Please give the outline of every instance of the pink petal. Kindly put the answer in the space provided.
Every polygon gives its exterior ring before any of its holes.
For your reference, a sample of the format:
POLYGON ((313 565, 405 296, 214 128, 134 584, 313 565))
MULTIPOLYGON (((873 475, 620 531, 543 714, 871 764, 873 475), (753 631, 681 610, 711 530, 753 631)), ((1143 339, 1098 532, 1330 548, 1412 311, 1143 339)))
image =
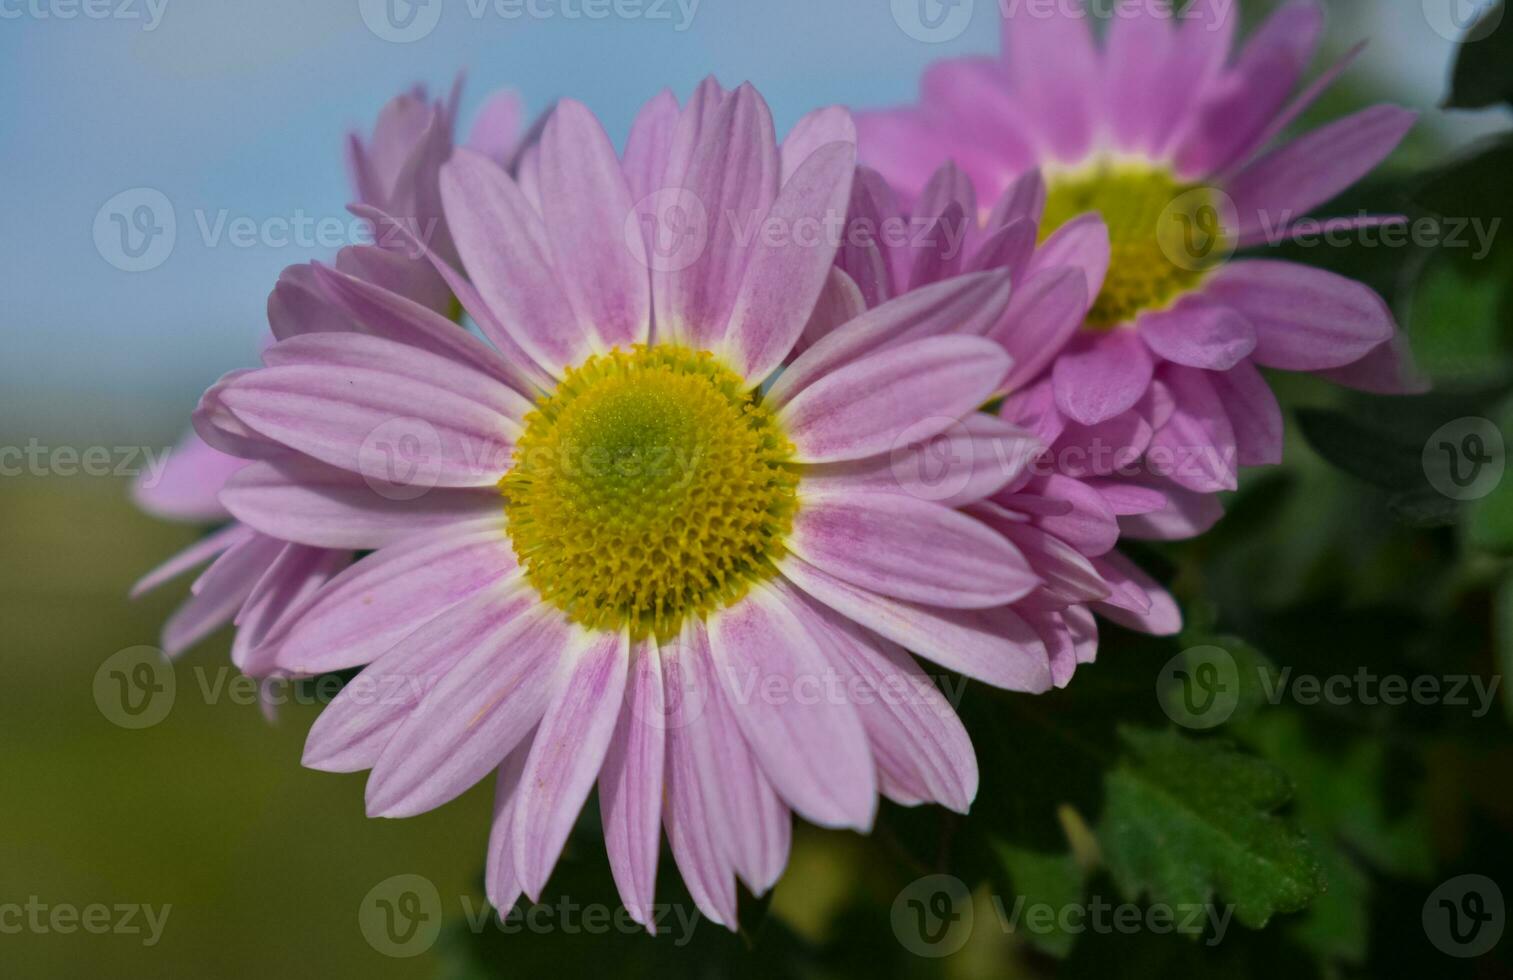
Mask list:
POLYGON ((994 229, 1009 225, 1021 220, 1029 220, 1038 225, 1043 215, 1047 194, 1046 184, 1040 169, 1034 168, 1016 178, 1004 189, 985 223, 985 228, 994 229))
POLYGON ((375 552, 340 573, 323 591, 290 617, 276 634, 269 638, 267 656, 276 668, 294 675, 318 675, 374 661, 416 630, 461 603, 507 579, 518 568, 500 516, 416 538, 375 552))
POLYGON ((1324 28, 1323 10, 1315 3, 1307 0, 1282 7, 1250 37, 1232 69, 1202 98, 1193 127, 1186 132, 1176 155, 1178 173, 1201 178, 1245 159, 1263 143, 1272 120, 1276 118, 1313 55, 1324 28))
POLYGON ((332 304, 316 282, 313 263, 288 266, 283 270, 267 301, 267 317, 275 340, 282 340, 308 333, 349 331, 356 327, 350 317, 332 304))
POLYGON ((1362 358, 1345 366, 1320 372, 1322 376, 1342 386, 1375 394, 1407 395, 1424 393, 1430 389, 1430 383, 1413 362, 1412 353, 1404 335, 1398 332, 1392 339, 1374 348, 1362 358))
POLYGON ((525 110, 520 93, 510 90, 503 90, 492 94, 477 113, 467 143, 468 148, 491 159, 498 165, 507 169, 515 157, 525 120, 525 110))
POLYGON ((1095 128, 1100 122, 1097 100, 1102 69, 1089 27, 1089 18, 1080 0, 1059 7, 1053 17, 1017 4, 1004 10, 1003 48, 1007 71, 1015 94, 1036 127, 1044 148, 1060 161, 1080 162, 1091 148, 1095 128))
POLYGON ((1001 317, 1009 302, 1012 288, 1008 274, 1001 270, 962 276, 915 290, 871 310, 818 341, 786 369, 769 388, 767 398, 772 405, 782 405, 792 400, 797 394, 865 356, 924 338, 950 333, 982 334, 1001 317))
POLYGON ((713 691, 713 679, 681 652, 688 642, 707 644, 702 624, 690 623, 680 638, 662 647, 666 725, 666 762, 663 818, 673 857, 698 908, 714 922, 735 929, 737 908, 733 862, 715 835, 722 804, 717 787, 703 778, 697 739, 699 718, 713 691))
POLYGON ((1056 361, 1052 370, 1057 408, 1083 425, 1094 425, 1121 414, 1134 406, 1145 394, 1151 382, 1154 366, 1151 356, 1134 329, 1117 328, 1103 333, 1084 333, 1076 337, 1070 347, 1056 361))
POLYGON ((631 653, 625 710, 621 711, 617 729, 610 743, 598 781, 602 822, 611 868, 622 901, 633 919, 655 932, 653 905, 660 844, 666 737, 660 707, 663 701, 662 658, 653 639, 635 645, 631 653))
POLYGON ((234 546, 252 537, 255 533, 252 529, 238 524, 231 524, 199 540, 150 572, 132 586, 130 596, 134 599, 146 594, 187 572, 217 557, 234 546))
POLYGON ((1335 368, 1355 362, 1395 334, 1395 323, 1385 303, 1370 287, 1330 272, 1280 261, 1254 260, 1230 263, 1214 275, 1207 288, 1208 296, 1234 308, 1254 324, 1258 337, 1253 359, 1262 366, 1299 371, 1312 371, 1335 368))
POLYGON ((815 152, 837 143, 848 144, 854 149, 857 140, 856 127, 848 110, 842 106, 830 106, 812 111, 799 119, 785 138, 780 148, 781 180, 784 186, 815 152))
POLYGON ((372 550, 422 531, 502 514, 503 502, 495 490, 432 491, 416 497, 407 492, 394 493, 385 485, 298 455, 250 464, 235 476, 221 496, 226 506, 237 519, 279 539, 325 548, 372 550))
POLYGON ((191 430, 167 457, 159 473, 145 472, 133 483, 132 496, 138 506, 154 516, 169 520, 203 522, 223 521, 228 514, 217 498, 221 489, 230 477, 248 464, 246 460, 222 452, 210 446, 191 430))
POLYGON ((521 744, 506 757, 499 767, 496 778, 495 799, 485 872, 485 886, 488 899, 501 918, 514 908, 523 891, 514 863, 512 828, 521 793, 520 783, 534 733, 521 740, 521 744))
POLYGON ((866 302, 859 289, 849 275, 839 267, 833 267, 830 271, 823 289, 807 324, 795 349, 795 353, 799 353, 840 327, 866 312, 866 302))
POLYGON ((1358 112, 1313 131, 1258 159, 1235 177, 1226 188, 1240 217, 1239 243, 1242 247, 1260 241, 1268 224, 1275 226, 1307 213, 1310 209, 1335 197, 1371 171, 1397 147, 1417 119, 1417 113, 1391 105, 1378 105, 1358 112))
POLYGON ((1021 388, 1039 376, 1064 349, 1082 323, 1089 307, 1085 275, 1079 268, 1056 267, 1043 270, 1019 282, 1003 318, 987 335, 1001 344, 1015 362, 1002 385, 1009 390, 1021 388))
POLYGON ((664 648, 665 655, 678 665, 686 701, 671 721, 678 727, 678 737, 689 747, 699 782, 707 791, 708 820, 715 843, 755 894, 764 894, 777 880, 787 862, 791 840, 791 815, 762 771, 721 688, 716 666, 711 657, 708 636, 702 624, 694 623, 664 648))
POLYGON ((1161 507, 1131 516, 1122 516, 1120 520, 1121 533, 1126 537, 1138 540, 1184 540, 1208 532, 1224 514, 1221 500, 1213 493, 1199 493, 1163 482, 1158 484, 1164 501, 1161 507))
POLYGON ((538 603, 522 613, 511 609, 492 620, 491 636, 468 651, 431 691, 390 740, 374 767, 367 786, 367 809, 371 816, 409 816, 432 809, 462 794, 499 763, 537 723, 545 709, 559 663, 572 638, 572 629, 558 610, 538 603))
POLYGON ((220 628, 231 623, 268 569, 285 547, 285 543, 260 535, 253 535, 233 545, 219 556, 209 568, 193 585, 191 598, 172 615, 165 625, 162 639, 164 651, 169 657, 176 657, 220 628))
POLYGON ((1199 295, 1191 295, 1181 299, 1169 309, 1145 313, 1136 322, 1141 337, 1156 355, 1174 363, 1224 372, 1239 363, 1256 348, 1256 329, 1244 316, 1229 307, 1211 302, 1199 295))
POLYGON ((940 162, 940 146, 942 137, 917 108, 861 112, 855 116, 861 161, 868 167, 876 171, 905 198, 911 200, 919 194, 940 162))
POLYGON ((357 278, 315 264, 315 279, 333 303, 350 316, 361 331, 448 358, 466 367, 477 368, 503 381, 517 392, 529 395, 539 387, 543 376, 532 368, 528 370, 477 339, 448 319, 394 293, 357 278))
POLYGON ((1181 631, 1181 612, 1172 596, 1145 573, 1122 555, 1114 553, 1098 560, 1099 572, 1115 589, 1108 600, 1094 605, 1098 613, 1125 627, 1158 636, 1174 635, 1181 631))
POLYGON ((512 436, 519 432, 519 424, 493 406, 456 391, 472 386, 463 369, 453 367, 428 382, 368 368, 295 365, 262 369, 236 379, 219 397, 237 418, 260 433, 326 463, 364 475, 406 493, 438 487, 480 487, 493 485, 508 468, 512 436))
MULTIPOLYGON (((408 229, 401 226, 397 229, 411 249, 428 260, 466 312, 500 353, 505 361, 530 382, 531 387, 520 389, 524 391, 548 390, 555 384, 553 375, 521 347, 479 293, 476 287, 446 259, 408 229)), ((353 213, 373 220, 393 223, 394 219, 379 211, 359 205, 349 207, 353 213)))
POLYGON ((275 441, 249 427, 225 406, 223 399, 224 392, 241 379, 253 373, 254 369, 244 369, 227 373, 203 393, 198 404, 190 416, 194 434, 215 451, 246 460, 276 457, 287 453, 287 449, 275 441))
POLYGON ((858 623, 944 667, 1004 689, 1039 693, 1051 688, 1051 676, 1044 646, 1020 618, 1006 608, 983 610, 940 609, 886 598, 852 586, 791 555, 778 564, 785 577, 818 601, 858 623))
POLYGON ((985 402, 998 386, 1011 362, 996 344, 974 337, 936 337, 876 352, 832 373, 799 392, 780 412, 780 423, 797 448, 798 462, 829 462, 863 458, 892 450, 906 436, 908 442, 938 433, 985 402))
POLYGON ((1035 482, 1037 491, 1050 500, 1071 504, 1068 513, 1041 517, 1035 521, 1036 525, 1053 536, 1071 545, 1084 555, 1097 556, 1111 551, 1120 536, 1116 514, 1098 491, 1078 480, 1058 474, 1052 474, 1035 482))
POLYGON ((670 90, 665 89, 641 108, 632 124, 625 146, 623 167, 632 195, 639 201, 662 187, 679 113, 678 101, 670 90))
MULTIPOLYGON (((1029 109, 1010 87, 1000 61, 990 58, 970 57, 939 61, 927 68, 920 82, 921 101, 934 127, 913 150, 923 156, 926 176, 947 157, 962 169, 985 195, 1000 195, 1012 176, 1036 165, 1039 156, 1029 109)), ((925 182, 913 185, 916 190, 925 182)))
POLYGON ((1170 144, 1188 131, 1194 120, 1196 104, 1204 93, 1212 92, 1221 81, 1221 74, 1228 59, 1239 17, 1235 5, 1227 0, 1196 0, 1184 10, 1184 23, 1179 24, 1162 65, 1154 97, 1165 110, 1152 149, 1168 156, 1172 151, 1170 144))
POLYGON ((1022 520, 1014 520, 1012 514, 994 503, 985 502, 972 506, 971 512, 1002 533, 1019 549, 1042 580, 1044 592, 1066 603, 1085 602, 1105 598, 1109 588, 1098 574, 1092 560, 1063 539, 1022 520))
POLYGON ((573 826, 597 778, 622 711, 630 644, 624 631, 606 632, 598 631, 575 638, 566 654, 567 662, 537 730, 522 778, 522 791, 513 824, 515 871, 527 897, 538 900, 573 826))
POLYGON ((1237 446, 1233 427, 1224 404, 1209 380, 1210 372, 1171 365, 1164 369, 1163 378, 1176 399, 1176 411, 1156 433, 1147 454, 1154 468, 1178 485, 1202 494, 1237 489, 1237 446))
POLYGON ((1250 362, 1242 361, 1228 371, 1211 373, 1207 377, 1233 426, 1238 453, 1238 463, 1243 466, 1275 465, 1282 462, 1284 431, 1281 409, 1267 382, 1250 362))
POLYGON ((495 641, 500 623, 526 609, 532 595, 517 581, 496 583, 450 609, 447 614, 423 623, 382 654, 347 684, 318 717, 307 736, 302 765, 327 772, 349 772, 372 768, 379 760, 386 745, 448 673, 466 656, 495 641))
POLYGON ((977 793, 978 769, 970 738, 952 706, 914 659, 894 643, 844 624, 832 633, 837 664, 844 666, 861 685, 856 704, 876 762, 884 793, 903 803, 937 802, 956 812, 966 813, 977 793))
POLYGON ((1159 96, 1164 79, 1163 70, 1175 36, 1169 11, 1146 4, 1135 4, 1122 9, 1109 26, 1105 48, 1105 77, 1108 105, 1108 120, 1116 146, 1135 150, 1151 151, 1169 121, 1170 107, 1161 103, 1159 96))
POLYGON ((975 413, 933 437, 913 441, 886 454, 852 462, 813 465, 804 469, 803 484, 806 493, 846 492, 895 493, 933 502, 946 507, 957 507, 991 496, 1016 478, 1042 448, 1040 443, 1024 430, 984 413, 975 413))
POLYGON ((234 621, 238 628, 231 655, 233 664, 246 673, 254 676, 267 673, 267 667, 252 657, 253 652, 289 615, 326 584, 352 557, 350 552, 289 544, 284 547, 254 588, 234 621))
POLYGON ((1108 475, 1135 467, 1148 447, 1153 434, 1153 428, 1136 408, 1092 427, 1067 423, 1052 450, 1057 472, 1078 479, 1108 475))
POLYGON ((787 357, 808 322, 831 269, 839 243, 827 229, 844 217, 855 166, 854 144, 833 143, 813 153, 783 187, 765 218, 782 232, 774 242, 761 235, 752 251, 732 309, 726 341, 736 370, 754 385, 769 376, 787 357))
MULTIPOLYGON (((657 327, 669 338, 699 349, 715 349, 723 338, 752 253, 750 237, 760 233, 760 224, 778 194, 779 162, 770 111, 755 90, 748 83, 724 97, 714 115, 690 146, 685 135, 676 139, 665 182, 673 192, 678 219, 694 222, 696 257, 690 262, 654 263, 653 290, 657 327)), ((677 234, 681 242, 688 229, 670 225, 675 218, 670 207, 656 219, 670 226, 658 232, 677 234)), ((680 120, 680 133, 692 124, 680 120)))
POLYGON ((1070 267, 1082 270, 1085 277, 1087 301, 1090 305, 1102 290, 1111 259, 1111 248, 1108 230, 1100 214, 1094 212, 1074 218, 1052 233, 1039 247, 1026 274, 1032 276, 1047 269, 1070 267))
POLYGON ((889 597, 950 608, 982 608, 1010 603, 1032 591, 1039 582, 1017 551, 995 532, 960 512, 903 494, 851 493, 816 496, 805 489, 788 544, 790 551, 806 562, 857 587, 889 597))
POLYGON ((461 148, 441 170, 441 189, 449 224, 470 277, 483 301, 512 339, 537 362, 560 375, 563 368, 579 362, 587 355, 592 334, 582 329, 559 278, 546 228, 537 212, 514 181, 488 159, 461 148))
POLYGON ((813 697, 835 673, 815 646, 824 641, 804 625, 801 601, 782 585, 756 585, 745 599, 709 618, 710 648, 729 706, 747 742, 780 796, 801 815, 818 825, 869 830, 876 811, 876 783, 862 724, 849 700, 813 697))
POLYGON ((836 259, 837 266, 851 277, 865 298, 867 308, 878 306, 896 296, 898 284, 895 280, 893 256, 889 231, 904 224, 892 189, 879 173, 861 166, 856 173, 848 206, 847 226, 836 259))
POLYGON ((1038 229, 1037 221, 1029 218, 1019 218, 1010 223, 999 226, 983 240, 964 267, 967 272, 981 271, 998 268, 1006 269, 1016 283, 1024 281, 1024 274, 1036 248, 1038 229))
POLYGON ((561 99, 546 126, 541 140, 544 223, 564 293, 578 319, 577 331, 584 336, 596 336, 604 348, 627 347, 649 338, 651 303, 650 269, 641 236, 625 234, 623 219, 631 215, 634 203, 616 153, 601 125, 587 107, 572 99, 561 99))
MULTIPOLYGON (((445 281, 423 255, 406 246, 401 235, 385 247, 362 245, 343 248, 336 256, 335 267, 342 275, 350 276, 443 318, 449 315, 455 299, 445 281)), ((380 237, 391 234, 380 224, 377 233, 380 237)))

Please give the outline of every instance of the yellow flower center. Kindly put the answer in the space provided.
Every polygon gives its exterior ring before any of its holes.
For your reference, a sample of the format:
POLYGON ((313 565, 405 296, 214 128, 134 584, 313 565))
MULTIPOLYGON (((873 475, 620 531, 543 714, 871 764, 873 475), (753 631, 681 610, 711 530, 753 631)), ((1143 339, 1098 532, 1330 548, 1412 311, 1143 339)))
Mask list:
POLYGON ((1074 218, 1096 210, 1108 225, 1112 260, 1102 289, 1086 319, 1088 329, 1104 330, 1135 318, 1142 311, 1161 308, 1199 285, 1207 271, 1223 261, 1230 251, 1217 196, 1205 186, 1181 183, 1168 169, 1143 164, 1102 162, 1089 169, 1048 178, 1046 210, 1040 228, 1041 241, 1074 218))
POLYGON ((510 471, 499 483, 506 500, 512 546, 534 589, 577 622, 591 629, 629 629, 634 637, 675 635, 686 617, 706 615, 739 599, 754 581, 776 574, 772 562, 781 555, 796 508, 797 470, 790 463, 794 450, 771 411, 738 375, 707 353, 677 346, 637 347, 593 357, 572 370, 527 418, 510 471))

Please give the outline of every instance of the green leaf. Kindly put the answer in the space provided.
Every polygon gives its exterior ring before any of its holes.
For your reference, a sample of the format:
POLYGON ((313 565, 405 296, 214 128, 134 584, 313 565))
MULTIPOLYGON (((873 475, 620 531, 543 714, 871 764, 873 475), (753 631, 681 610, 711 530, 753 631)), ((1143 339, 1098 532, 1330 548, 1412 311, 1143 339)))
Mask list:
MULTIPOLYGON (((1496 611, 1494 628, 1496 636, 1498 659, 1501 674, 1506 677, 1513 677, 1513 577, 1509 577, 1500 584, 1495 597, 1496 611)), ((1506 717, 1513 720, 1513 683, 1505 683, 1502 688, 1502 695, 1506 717)))
POLYGON ((1098 832, 1107 864, 1120 888, 1131 898, 1146 893, 1151 900, 1174 906, 1194 906, 1217 900, 1233 905, 1236 919, 1250 928, 1263 928, 1276 913, 1305 909, 1325 885, 1318 861, 1308 841, 1274 812, 1290 799, 1290 784, 1280 769, 1214 740, 1189 738, 1172 731, 1158 732, 1122 727, 1119 735, 1132 754, 1106 774, 1105 805, 1098 832))
POLYGON ((1386 490, 1403 491, 1419 488, 1424 482, 1422 467, 1422 441, 1411 438, 1399 430, 1391 430, 1358 420, 1342 412, 1318 409, 1307 409, 1297 412, 1298 422, 1308 443, 1327 460, 1361 480, 1386 490))
MULTIPOLYGON (((994 850, 1007 883, 1005 902, 1011 905, 1019 904, 1025 909, 1043 905, 1058 910, 1077 905, 1083 901, 1085 878, 1084 873, 1070 853, 1044 853, 994 840, 994 850)), ((1069 954, 1076 940, 1076 933, 1063 931, 1059 926, 1064 917, 1056 915, 1042 926, 1037 917, 1019 914, 1015 933, 1050 955, 1063 959, 1069 954)))
POLYGON ((1505 2, 1488 9, 1478 21, 1468 29, 1465 41, 1459 46, 1452 75, 1451 91, 1446 103, 1446 108, 1474 109, 1487 107, 1500 102, 1513 102, 1513 26, 1503 24, 1507 10, 1505 2))
MULTIPOLYGON (((1487 495, 1470 503, 1467 535, 1471 543, 1480 549, 1501 553, 1513 553, 1513 482, 1505 471, 1502 478, 1487 495)), ((1497 428, 1503 433, 1513 433, 1513 403, 1504 407, 1495 417, 1497 428)))
POLYGON ((1420 369, 1438 381, 1494 377, 1507 370, 1503 355, 1510 345, 1505 313, 1509 299, 1509 275, 1513 262, 1513 250, 1499 245, 1478 259, 1479 251, 1439 249, 1428 254, 1409 293, 1405 318, 1414 354, 1420 369))

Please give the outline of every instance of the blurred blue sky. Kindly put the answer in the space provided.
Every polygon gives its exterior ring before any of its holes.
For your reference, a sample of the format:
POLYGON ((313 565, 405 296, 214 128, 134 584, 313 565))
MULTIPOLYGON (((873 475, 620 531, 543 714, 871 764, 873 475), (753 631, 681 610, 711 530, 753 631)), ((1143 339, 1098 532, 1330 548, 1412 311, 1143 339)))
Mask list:
MULTIPOLYGON (((431 34, 409 45, 384 41, 365 25, 358 0, 167 0, 159 24, 147 32, 148 0, 0 0, 0 75, 5 93, 0 148, 7 226, 0 245, 5 278, 0 373, 7 435, 153 439, 181 423, 199 390, 222 371, 251 362, 262 334, 264 298, 282 266, 329 254, 316 245, 238 247, 205 241, 198 219, 347 218, 341 143, 348 129, 367 126, 386 98, 419 79, 444 88, 459 67, 470 72, 462 116, 465 129, 488 91, 515 86, 534 111, 559 96, 573 96, 593 106, 619 141, 638 105, 665 85, 684 95, 707 73, 756 83, 773 105, 780 130, 814 105, 882 105, 910 99, 924 65, 947 54, 996 51, 998 21, 993 0, 979 0, 966 32, 947 43, 925 44, 901 30, 885 0, 701 0, 686 30, 676 0, 666 2, 669 19, 569 18, 585 0, 540 0, 558 15, 543 19, 470 15, 481 0, 439 0, 441 19, 431 34), (122 272, 101 258, 93 237, 97 212, 115 194, 138 186, 159 190, 175 206, 177 245, 163 265, 143 273, 122 272), (80 4, 136 18, 83 16, 80 4)), ((1417 1, 1337 4, 1329 40, 1335 49, 1364 34, 1375 38, 1369 58, 1355 73, 1403 101, 1429 108, 1439 99, 1452 44, 1430 29, 1417 1)), ((1440 117, 1427 123, 1466 135, 1471 129, 1440 117)), ((631 0, 647 10, 663 0, 631 0)))

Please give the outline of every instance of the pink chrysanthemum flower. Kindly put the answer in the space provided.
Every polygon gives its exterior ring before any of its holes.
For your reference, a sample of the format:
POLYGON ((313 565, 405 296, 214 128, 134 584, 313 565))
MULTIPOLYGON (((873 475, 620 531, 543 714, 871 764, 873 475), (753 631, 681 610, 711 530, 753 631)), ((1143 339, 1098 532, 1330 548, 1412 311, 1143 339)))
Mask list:
MULTIPOLYGON (((949 163, 932 177, 910 215, 901 210, 892 191, 875 171, 859 168, 836 266, 802 340, 811 364, 834 347, 833 331, 858 316, 900 296, 923 308, 960 297, 950 284, 959 277, 1001 273, 990 281, 1008 290, 1008 303, 963 304, 956 315, 956 331, 993 340, 1013 359, 999 391, 1009 392, 997 414, 1025 436, 1034 457, 996 492, 967 504, 967 511, 1004 534, 1026 558, 1043 584, 1015 606, 1050 649, 1055 684, 1065 686, 1078 664, 1093 660, 1097 647, 1096 611, 1125 626, 1164 635, 1180 629, 1178 607, 1166 591, 1113 549, 1123 531, 1142 537, 1184 537, 1196 533, 1209 523, 1208 496, 1192 493, 1141 465, 1160 416, 1160 399, 1154 396, 1094 427, 1069 423, 1037 395, 1055 353, 1082 322, 1092 302, 1088 271, 1064 261, 1055 243, 1037 250, 1031 179, 1012 184, 986 220, 980 221, 971 183, 949 163)), ((931 452, 942 482, 950 482, 952 467, 972 468, 982 450, 966 437, 943 440, 931 452)))
MULTIPOLYGON (((942 61, 925 73, 920 106, 859 117, 860 155, 912 200, 944 159, 953 159, 988 201, 1036 170, 1044 177, 1024 190, 1043 240, 1067 262, 1089 269, 1095 297, 1081 326, 1054 355, 1050 378, 1055 407, 1081 425, 1098 425, 1131 410, 1160 381, 1170 398, 1169 438, 1248 465, 1279 462, 1283 433, 1276 401, 1256 367, 1319 373, 1343 384, 1384 393, 1413 387, 1391 314, 1380 297, 1362 284, 1319 269, 1268 259, 1227 260, 1233 251, 1289 238, 1297 221, 1368 173, 1399 144, 1416 114, 1387 104, 1371 107, 1277 147, 1270 145, 1344 70, 1353 52, 1289 102, 1322 34, 1323 13, 1313 0, 1286 3, 1231 57, 1236 3, 1196 0, 1178 17, 1152 3, 1117 5, 1103 45, 1096 43, 1081 3, 1070 4, 1016 6, 1005 22, 1003 59, 942 61)), ((1210 473, 1213 490, 1233 487, 1232 465, 1210 473)), ((1344 221, 1343 227, 1401 219, 1363 218, 1344 221)))
MULTIPOLYGON (((456 300, 430 263, 416 256, 408 243, 410 237, 419 237, 446 260, 456 262, 456 251, 446 224, 439 192, 439 172, 453 152, 463 78, 459 74, 445 101, 432 101, 424 84, 396 97, 382 109, 369 139, 352 132, 347 140, 346 163, 356 203, 385 213, 391 224, 376 223, 372 230, 378 248, 355 253, 343 270, 381 284, 449 316, 456 300)), ((523 145, 520 136, 524 111, 517 93, 505 89, 492 95, 480 111, 468 138, 468 146, 508 169, 515 166, 523 145)))
POLYGON ((1166 425, 1174 410, 1170 393, 1160 379, 1130 408, 1096 424, 1080 424, 1057 409, 1051 375, 1057 358, 1084 323, 1098 295, 1109 253, 1099 220, 1093 215, 1040 241, 1039 218, 1045 191, 1037 170, 1015 179, 991 205, 980 207, 971 181, 951 162, 938 168, 908 211, 881 175, 867 168, 859 169, 838 264, 805 338, 811 340, 861 309, 964 273, 1002 270, 1014 286, 1009 304, 997 321, 984 325, 983 335, 999 343, 1014 361, 1002 384, 1004 399, 999 415, 1033 434, 1045 448, 1023 479, 1039 476, 1038 488, 1077 499, 1048 506, 1047 518, 1072 507, 1064 525, 1097 556, 1109 550, 1120 533, 1142 539, 1185 539, 1208 529, 1223 512, 1212 493, 1233 481, 1233 454, 1215 453, 1210 446, 1185 446, 1166 425))
MULTIPOLYGON (((251 651, 263 643, 285 615, 352 560, 351 546, 317 538, 298 544, 257 532, 235 520, 219 497, 231 477, 248 465, 247 458, 290 453, 205 426, 206 439, 191 431, 173 452, 163 473, 150 484, 140 480, 133 495, 143 510, 168 520, 225 526, 146 575, 132 590, 140 596, 209 561, 211 565, 193 585, 191 598, 166 623, 161 640, 166 654, 174 657, 223 626, 237 624, 231 659, 238 667, 249 668, 251 651)), ((452 153, 458 86, 446 104, 430 105, 422 88, 395 98, 382 110, 370 145, 352 136, 347 154, 356 196, 405 222, 405 231, 430 232, 437 243, 450 243, 439 206, 439 170, 452 153)), ((337 268, 434 309, 448 310, 456 304, 449 289, 424 256, 409 252, 405 236, 376 245, 346 248, 337 256, 337 268)), ((288 268, 269 297, 268 318, 274 341, 314 332, 369 331, 329 299, 313 264, 288 268)), ((521 119, 517 95, 503 91, 488 101, 473 131, 472 142, 501 163, 512 159, 521 119)), ((347 494, 373 493, 365 483, 348 480, 347 494)))
POLYGON ((433 529, 381 547, 321 590, 260 653, 269 669, 304 675, 370 664, 319 717, 306 746, 306 764, 338 772, 371 769, 366 798, 371 815, 401 817, 440 806, 494 771, 499 782, 486 885, 498 909, 541 893, 582 805, 597 782, 610 863, 627 909, 648 926, 662 831, 700 909, 734 927, 737 877, 760 894, 786 865, 792 811, 822 826, 870 828, 879 796, 966 810, 977 789, 976 759, 960 720, 905 650, 1006 690, 1043 691, 1052 685, 1051 653, 1011 604, 1041 584, 1023 554, 995 530, 959 509, 1016 477, 1013 464, 979 471, 949 499, 927 499, 887 472, 909 473, 911 445, 958 426, 969 428, 985 459, 1023 459, 1023 433, 976 410, 995 392, 1011 361, 993 341, 949 333, 964 313, 990 323, 1010 294, 1002 271, 937 285, 933 304, 901 296, 838 330, 771 381, 810 319, 836 253, 825 228, 844 217, 856 157, 849 117, 831 109, 810 117, 779 148, 766 105, 749 85, 728 93, 709 81, 683 110, 666 94, 639 115, 621 160, 587 108, 563 101, 545 124, 537 162, 516 180, 477 154, 460 150, 442 172, 443 204, 469 279, 439 265, 493 348, 422 308, 351 282, 341 301, 388 337, 325 333, 289 339, 268 350, 265 367, 219 386, 204 406, 216 428, 282 444, 318 464, 254 463, 223 496, 240 518, 268 533, 303 540, 312 526, 361 535, 434 520, 433 529), (393 477, 371 434, 414 435, 405 478, 379 510, 332 493, 307 467, 393 477))

